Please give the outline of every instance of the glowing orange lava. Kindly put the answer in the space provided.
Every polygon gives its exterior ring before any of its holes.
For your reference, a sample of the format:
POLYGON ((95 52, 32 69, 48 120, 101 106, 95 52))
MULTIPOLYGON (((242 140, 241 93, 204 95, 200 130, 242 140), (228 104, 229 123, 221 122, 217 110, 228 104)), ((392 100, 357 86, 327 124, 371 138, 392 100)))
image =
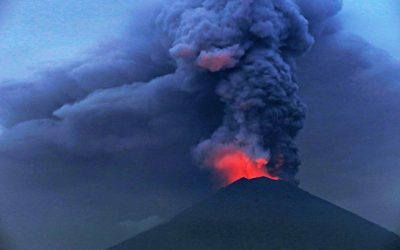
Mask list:
POLYGON ((213 158, 212 165, 214 170, 220 178, 222 182, 222 185, 227 185, 239 179, 243 178, 251 179, 259 177, 265 177, 269 178, 273 180, 279 180, 279 177, 274 176, 269 173, 265 166, 268 164, 268 160, 264 158, 260 158, 253 160, 241 150, 230 150, 216 153, 213 158))

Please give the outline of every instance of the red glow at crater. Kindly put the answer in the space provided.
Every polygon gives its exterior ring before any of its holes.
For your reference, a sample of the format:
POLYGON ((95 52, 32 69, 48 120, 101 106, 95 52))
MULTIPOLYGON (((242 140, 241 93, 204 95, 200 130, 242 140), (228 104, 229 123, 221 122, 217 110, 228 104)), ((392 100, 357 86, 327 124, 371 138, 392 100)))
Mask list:
POLYGON ((221 181, 220 185, 224 186, 234 182, 239 179, 244 178, 251 179, 259 177, 265 177, 269 178, 273 180, 279 180, 279 177, 274 176, 270 174, 266 168, 267 163, 268 165, 268 160, 264 158, 251 159, 245 152, 235 149, 237 150, 223 150, 216 152, 210 164, 217 175, 221 181))

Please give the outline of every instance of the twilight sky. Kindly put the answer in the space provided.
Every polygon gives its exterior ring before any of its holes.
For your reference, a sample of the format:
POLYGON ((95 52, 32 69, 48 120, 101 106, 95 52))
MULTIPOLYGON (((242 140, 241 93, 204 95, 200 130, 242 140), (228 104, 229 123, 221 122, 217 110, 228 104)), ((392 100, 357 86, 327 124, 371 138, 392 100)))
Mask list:
MULTIPOLYGON (((99 41, 117 36, 126 29, 127 22, 130 18, 130 12, 135 6, 145 2, 141 0, 115 0, 111 6, 107 0, 87 0, 83 1, 73 0, 67 2, 46 0, 16 0, 7 2, 3 8, 0 26, 0 75, 2 79, 9 78, 23 77, 32 73, 36 69, 49 64, 59 63, 65 60, 74 59, 87 49, 96 45, 99 41)), ((395 0, 370 1, 354 0, 344 0, 344 8, 341 14, 344 21, 344 28, 348 31, 361 36, 374 45, 390 52, 394 56, 400 59, 400 34, 398 30, 400 3, 395 0)))
MULTIPOLYGON (((187 206, 212 192, 208 174, 194 166, 187 151, 196 140, 209 132, 218 118, 214 117, 213 107, 203 103, 202 97, 196 96, 197 103, 192 103, 192 96, 176 91, 166 92, 156 86, 176 79, 172 74, 168 79, 156 78, 148 89, 122 85, 134 82, 144 82, 172 71, 157 43, 149 40, 146 28, 150 18, 145 4, 156 1, 117 0, 111 5, 107 0, 63 1, 41 0, 0 1, 0 88, 0 125, 0 235, 17 250, 70 249, 101 249, 125 239, 165 220, 187 206), (156 118, 149 116, 154 107, 140 101, 153 96, 172 111, 156 110, 161 115, 156 118), (204 105, 199 116, 188 117, 181 114, 204 105), (136 99, 144 112, 127 109, 137 107, 136 99), (182 164, 176 163, 176 155, 182 156, 182 164), (190 134, 195 136, 181 139, 180 134, 190 134), (206 117, 210 124, 199 125, 206 117), (165 131, 164 127, 175 127, 170 131, 165 131), (26 90, 15 86, 28 86, 26 90), (32 82, 39 86, 30 88, 32 82)), ((299 177, 303 188, 399 233, 400 202, 398 177, 400 173, 398 153, 400 149, 400 78, 399 71, 400 45, 400 3, 396 0, 369 1, 357 0, 344 0, 344 8, 331 25, 335 31, 322 35, 309 55, 298 60, 298 73, 302 96, 308 107, 308 114, 304 130, 299 139, 299 146, 303 160, 299 177)))

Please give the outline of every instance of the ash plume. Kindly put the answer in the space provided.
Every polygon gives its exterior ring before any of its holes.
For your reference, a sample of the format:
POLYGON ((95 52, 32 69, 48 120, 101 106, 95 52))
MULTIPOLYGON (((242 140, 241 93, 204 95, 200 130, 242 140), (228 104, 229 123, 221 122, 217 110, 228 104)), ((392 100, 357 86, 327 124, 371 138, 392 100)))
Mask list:
POLYGON ((225 106, 222 123, 210 137, 199 144, 194 152, 202 162, 217 149, 234 147, 244 151, 253 158, 264 157, 268 159, 267 169, 270 174, 291 181, 299 168, 300 162, 294 139, 302 127, 306 109, 297 94, 298 87, 294 73, 294 58, 302 55, 308 51, 313 43, 314 39, 309 30, 309 22, 301 13, 299 6, 293 0, 262 0, 254 1, 232 0, 198 1, 180 0, 167 5, 158 18, 158 23, 171 39, 169 52, 176 61, 178 69, 194 72, 208 71, 217 76, 216 94, 225 106))
POLYGON ((65 176, 72 178, 64 184, 83 178, 78 173, 86 172, 85 177, 94 171, 89 165, 118 172, 118 166, 136 166, 122 170, 137 178, 146 170, 153 182, 176 183, 177 176, 182 176, 182 180, 202 186, 208 177, 195 167, 190 158, 190 148, 195 148, 196 157, 203 164, 219 146, 222 150, 241 149, 251 157, 269 159, 268 167, 271 174, 287 179, 293 179, 300 161, 293 141, 302 124, 304 117, 304 107, 296 94, 297 86, 294 74, 294 58, 306 53, 328 19, 340 9, 340 1, 271 0, 243 1, 187 1, 180 0, 171 2, 151 1, 135 12, 129 32, 118 40, 103 43, 79 60, 56 67, 43 69, 30 79, 3 81, 0 85, 0 158, 12 171, 20 168, 29 173, 31 182, 40 185, 45 185, 65 176))

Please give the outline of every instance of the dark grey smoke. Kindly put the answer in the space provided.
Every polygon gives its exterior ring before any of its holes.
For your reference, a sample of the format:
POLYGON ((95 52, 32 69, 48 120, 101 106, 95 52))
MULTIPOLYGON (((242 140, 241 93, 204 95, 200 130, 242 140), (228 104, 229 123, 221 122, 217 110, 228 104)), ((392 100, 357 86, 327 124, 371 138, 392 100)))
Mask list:
MULTIPOLYGON (((9 166, 30 164, 29 183, 46 183, 43 178, 81 178, 82 164, 89 174, 93 170, 86 165, 119 166, 112 162, 116 159, 126 165, 140 165, 129 171, 135 172, 142 168, 158 178, 157 171, 165 171, 163 178, 176 178, 176 172, 189 174, 188 181, 200 173, 187 167, 194 165, 189 160, 190 149, 198 144, 202 139, 211 137, 210 141, 203 142, 199 148, 220 143, 233 143, 250 151, 254 154, 266 154, 269 149, 274 161, 282 155, 287 158, 284 170, 276 170, 276 174, 295 174, 298 163, 297 153, 292 140, 303 123, 303 107, 296 95, 296 82, 293 75, 292 58, 305 52, 312 42, 312 37, 307 31, 308 27, 322 27, 324 21, 337 11, 336 1, 312 1, 309 5, 299 0, 300 9, 293 1, 175 1, 158 14, 158 4, 150 3, 150 8, 142 9, 134 15, 133 26, 127 36, 120 40, 103 44, 88 54, 85 59, 61 67, 44 70, 31 79, 5 82, 0 85, 0 158, 9 166), (160 162, 169 162, 172 166, 166 170, 159 168, 160 162), (307 13, 308 22, 300 13, 307 13)), ((70 181, 62 180, 57 186, 70 181)))
MULTIPOLYGON (((300 162, 294 140, 302 126, 306 110, 297 95, 298 86, 294 74, 293 59, 306 53, 314 42, 307 19, 302 15, 300 7, 293 0, 270 0, 248 1, 235 0, 199 1, 179 0, 168 4, 159 17, 158 22, 171 39, 168 44, 172 48, 168 51, 176 61, 178 71, 188 71, 192 74, 203 70, 213 72, 217 78, 216 93, 225 106, 223 122, 210 138, 200 143, 196 151, 200 158, 207 158, 215 150, 227 147, 234 147, 242 150, 252 157, 262 157, 269 158, 268 170, 273 175, 292 180, 298 169, 300 162)), ((315 18, 320 26, 325 18, 335 14, 340 4, 332 0, 327 6, 318 2, 310 5, 314 8, 322 8, 320 16, 315 18)), ((302 6, 305 2, 299 1, 302 6)))

